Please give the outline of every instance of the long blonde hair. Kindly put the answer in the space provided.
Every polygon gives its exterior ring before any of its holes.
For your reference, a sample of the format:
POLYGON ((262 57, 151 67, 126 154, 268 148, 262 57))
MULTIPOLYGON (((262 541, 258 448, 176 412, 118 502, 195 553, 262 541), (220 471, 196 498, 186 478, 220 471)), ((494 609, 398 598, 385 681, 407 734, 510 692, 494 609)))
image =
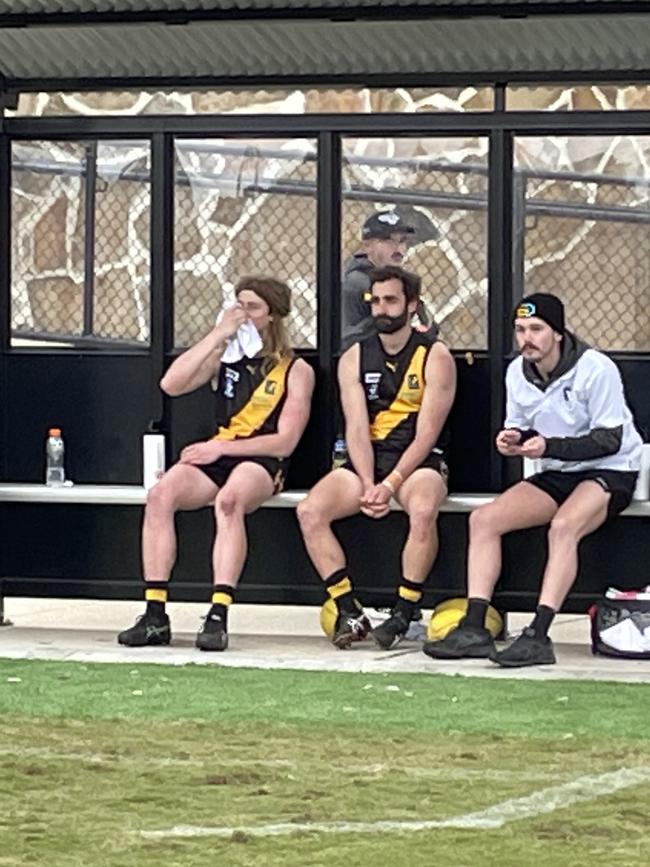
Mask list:
POLYGON ((282 361, 289 360, 294 357, 284 319, 289 314, 291 307, 291 292, 287 284, 272 277, 260 276, 243 276, 238 282, 235 288, 235 296, 245 290, 252 291, 266 302, 270 310, 271 318, 262 335, 263 343, 263 355, 268 359, 264 365, 266 371, 282 361))

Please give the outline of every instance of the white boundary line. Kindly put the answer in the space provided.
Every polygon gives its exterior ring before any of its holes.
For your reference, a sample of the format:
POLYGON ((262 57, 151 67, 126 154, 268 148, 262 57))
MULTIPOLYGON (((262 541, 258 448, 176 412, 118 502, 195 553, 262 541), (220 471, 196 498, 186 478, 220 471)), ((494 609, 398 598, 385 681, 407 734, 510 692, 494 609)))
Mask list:
POLYGON ((430 820, 358 822, 339 821, 306 823, 280 823, 236 828, 232 827, 206 827, 187 825, 177 825, 167 830, 142 830, 139 835, 147 839, 206 837, 210 836, 228 837, 237 832, 256 837, 279 836, 302 832, 321 833, 355 833, 409 832, 445 828, 477 830, 502 828, 507 823, 550 813, 577 803, 592 801, 618 791, 650 781, 650 767, 632 767, 596 775, 587 775, 557 786, 549 787, 520 798, 509 799, 479 811, 460 815, 441 820, 430 820))

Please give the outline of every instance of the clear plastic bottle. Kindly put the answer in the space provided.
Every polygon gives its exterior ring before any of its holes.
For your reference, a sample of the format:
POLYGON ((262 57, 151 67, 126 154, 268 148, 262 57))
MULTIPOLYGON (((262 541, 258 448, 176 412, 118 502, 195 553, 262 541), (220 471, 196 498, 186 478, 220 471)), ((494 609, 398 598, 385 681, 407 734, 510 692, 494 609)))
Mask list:
POLYGON ((48 437, 46 441, 46 463, 45 484, 49 486, 63 486, 65 482, 64 455, 64 445, 60 428, 51 428, 48 432, 48 437))
POLYGON ((340 467, 348 461, 348 455, 346 443, 344 439, 339 437, 335 441, 332 452, 332 468, 335 469, 340 467))

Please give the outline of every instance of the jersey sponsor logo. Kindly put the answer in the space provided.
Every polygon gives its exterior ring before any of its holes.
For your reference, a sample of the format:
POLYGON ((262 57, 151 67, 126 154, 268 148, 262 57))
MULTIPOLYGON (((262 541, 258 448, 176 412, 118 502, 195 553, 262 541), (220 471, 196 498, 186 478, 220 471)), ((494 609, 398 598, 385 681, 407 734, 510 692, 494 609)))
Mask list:
POLYGON ((393 372, 395 372, 397 368, 397 364, 395 362, 385 361, 385 364, 387 368, 393 372))
POLYGON ((367 400, 377 400, 379 397, 378 391, 382 376, 381 372, 366 372, 364 375, 364 381, 366 388, 367 400))
POLYGON ((265 380, 264 390, 265 394, 273 395, 275 393, 277 382, 273 380, 265 380))
POLYGON ((238 371, 230 367, 226 367, 224 377, 224 385, 223 392, 225 397, 230 399, 235 396, 235 389, 234 391, 235 384, 240 380, 240 375, 238 371))
POLYGON ((407 378, 407 388, 410 390, 419 390, 419 377, 415 374, 409 374, 407 378))

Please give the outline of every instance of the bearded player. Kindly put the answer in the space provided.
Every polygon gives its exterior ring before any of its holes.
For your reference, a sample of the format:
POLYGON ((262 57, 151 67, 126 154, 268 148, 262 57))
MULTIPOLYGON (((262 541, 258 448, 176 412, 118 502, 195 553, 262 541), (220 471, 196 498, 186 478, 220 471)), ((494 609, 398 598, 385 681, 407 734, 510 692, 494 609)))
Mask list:
POLYGON ((332 641, 341 649, 368 636, 371 627, 356 596, 344 552, 332 530, 332 522, 361 512, 376 521, 388 515, 392 496, 409 516, 409 532, 402 554, 396 601, 389 618, 372 632, 376 645, 388 650, 405 635, 422 594, 422 589, 437 554, 438 542, 436 523, 439 508, 447 493, 446 421, 455 396, 456 368, 450 352, 441 342, 413 329, 410 323, 419 301, 420 281, 417 276, 393 265, 371 271, 370 304, 376 332, 348 348, 340 359, 338 373, 349 461, 321 479, 298 508, 298 517, 308 553, 338 611, 332 641))

